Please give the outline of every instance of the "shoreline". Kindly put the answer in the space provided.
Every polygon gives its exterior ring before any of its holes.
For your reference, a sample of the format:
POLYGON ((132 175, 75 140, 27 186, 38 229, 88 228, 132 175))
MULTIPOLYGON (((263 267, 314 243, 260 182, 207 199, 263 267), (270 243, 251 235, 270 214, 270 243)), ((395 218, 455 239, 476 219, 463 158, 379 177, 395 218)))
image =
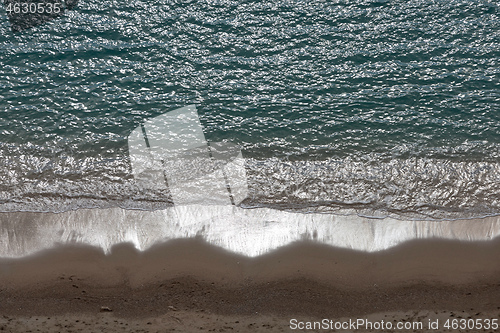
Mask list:
POLYGON ((235 253, 251 257, 261 256, 293 243, 303 241, 312 241, 329 246, 371 252, 379 252, 410 241, 422 239, 441 239, 471 241, 487 241, 500 236, 500 216, 472 219, 434 221, 424 220, 399 220, 391 218, 375 219, 351 215, 345 216, 341 215, 314 213, 295 213, 265 208, 244 209, 233 206, 213 206, 191 205, 153 211, 141 211, 116 208, 110 209, 83 209, 61 213, 36 213, 32 212, 0 213, 0 257, 23 257, 53 248, 58 245, 84 244, 101 248, 107 253, 117 244, 129 242, 142 251, 171 240, 200 237, 209 243, 235 253))

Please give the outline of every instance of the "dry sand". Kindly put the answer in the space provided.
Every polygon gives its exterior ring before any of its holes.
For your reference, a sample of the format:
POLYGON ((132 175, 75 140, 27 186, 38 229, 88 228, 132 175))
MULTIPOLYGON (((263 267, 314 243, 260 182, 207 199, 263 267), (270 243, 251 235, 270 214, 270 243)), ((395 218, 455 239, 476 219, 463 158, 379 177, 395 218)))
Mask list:
MULTIPOLYGON (((415 241, 381 252, 367 253, 329 247, 309 242, 297 243, 257 258, 249 258, 229 253, 197 239, 171 241, 140 253, 128 244, 116 245, 108 256, 99 249, 86 246, 67 246, 47 251, 27 258, 0 260, 0 332, 279 332, 293 332, 289 325, 292 318, 305 322, 326 319, 340 321, 368 318, 373 322, 424 322, 423 330, 357 330, 360 332, 447 332, 442 326, 447 319, 500 319, 500 238, 487 242, 429 241, 415 241), (429 320, 439 320, 440 330, 431 330, 426 327, 429 320)), ((464 329, 460 332, 500 332, 500 329, 464 329)), ((327 332, 313 329, 307 332, 327 332)))

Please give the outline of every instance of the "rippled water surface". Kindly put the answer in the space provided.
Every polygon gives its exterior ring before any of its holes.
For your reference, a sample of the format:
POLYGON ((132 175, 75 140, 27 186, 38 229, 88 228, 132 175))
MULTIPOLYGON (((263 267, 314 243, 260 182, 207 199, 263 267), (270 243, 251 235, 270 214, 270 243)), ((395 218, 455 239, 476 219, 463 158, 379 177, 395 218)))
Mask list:
POLYGON ((246 162, 250 194, 243 207, 267 206, 283 209, 404 217, 451 218, 500 214, 500 17, 498 1, 134 1, 127 2, 82 0, 75 10, 52 22, 21 33, 12 33, 4 11, 0 17, 0 210, 62 211, 82 207, 120 207, 154 209, 169 206, 169 193, 141 189, 132 178, 126 138, 142 121, 188 104, 196 104, 208 141, 231 141, 241 146, 246 162))

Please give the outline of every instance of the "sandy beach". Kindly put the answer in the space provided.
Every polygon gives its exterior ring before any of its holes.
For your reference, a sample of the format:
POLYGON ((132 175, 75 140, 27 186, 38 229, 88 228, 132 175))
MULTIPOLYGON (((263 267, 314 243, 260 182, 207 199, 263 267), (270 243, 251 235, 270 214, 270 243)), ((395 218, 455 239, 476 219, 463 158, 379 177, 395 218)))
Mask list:
MULTIPOLYGON (((437 332, 427 326, 438 319, 441 331, 446 320, 475 319, 499 319, 500 313, 500 239, 482 242, 466 242, 438 240, 421 240, 409 242, 388 250, 371 253, 335 248, 308 241, 293 244, 256 258, 237 255, 208 244, 200 239, 172 240, 139 253, 131 244, 116 245, 108 256, 100 249, 88 246, 65 246, 20 259, 1 259, 0 267, 0 330, 8 332, 239 332, 343 331, 319 328, 307 329, 307 323, 328 319, 335 323, 364 318, 373 322, 423 322, 423 329, 393 330, 358 327, 359 332, 437 332)), ((495 332, 499 329, 482 330, 475 327, 459 330, 465 332, 495 332)))

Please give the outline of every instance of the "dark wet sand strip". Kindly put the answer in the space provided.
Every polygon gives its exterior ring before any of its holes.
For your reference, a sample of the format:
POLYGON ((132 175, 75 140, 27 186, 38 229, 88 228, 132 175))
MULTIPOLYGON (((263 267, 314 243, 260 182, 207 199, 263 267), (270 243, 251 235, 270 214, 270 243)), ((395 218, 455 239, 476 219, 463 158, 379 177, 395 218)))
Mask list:
POLYGON ((208 331, 207 327, 219 331, 290 331, 289 320, 296 317, 305 320, 372 317, 377 319, 414 320, 434 317, 447 318, 500 318, 500 239, 484 242, 466 242, 435 240, 413 241, 385 251, 369 253, 334 248, 309 242, 297 243, 257 258, 248 258, 230 253, 195 239, 172 241, 140 253, 128 244, 116 245, 110 255, 106 255, 99 249, 86 246, 66 246, 21 259, 1 259, 0 264, 0 330, 15 332, 37 331, 92 332, 102 326, 105 331, 128 332, 208 331))

